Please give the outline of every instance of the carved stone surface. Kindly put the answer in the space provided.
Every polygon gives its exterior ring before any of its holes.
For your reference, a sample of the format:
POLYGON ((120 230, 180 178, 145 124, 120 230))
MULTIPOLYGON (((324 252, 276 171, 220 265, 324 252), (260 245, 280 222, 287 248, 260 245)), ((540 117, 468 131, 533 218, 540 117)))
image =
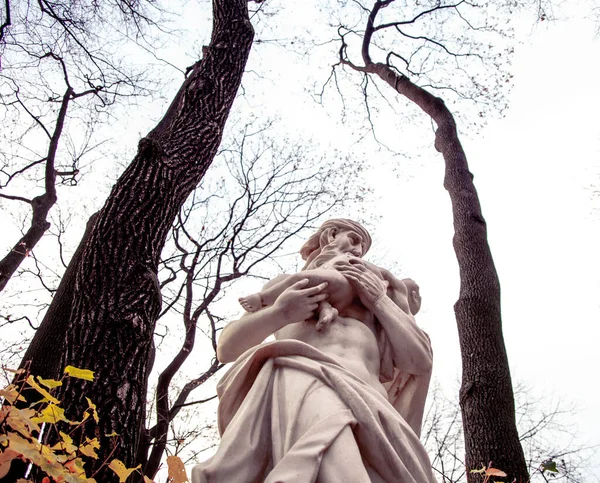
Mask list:
POLYGON ((432 354, 429 338, 415 323, 413 315, 420 309, 419 287, 411 279, 399 280, 386 270, 361 260, 371 244, 371 237, 361 225, 350 220, 338 219, 326 222, 303 246, 300 254, 307 263, 299 274, 280 276, 266 284, 261 292, 239 299, 248 312, 224 329, 219 341, 218 356, 222 362, 235 362, 216 388, 220 399, 218 414, 221 443, 215 456, 192 469, 192 482, 376 482, 434 482, 429 459, 419 439, 425 401, 432 369, 432 354), (262 343, 272 333, 276 341, 262 343))

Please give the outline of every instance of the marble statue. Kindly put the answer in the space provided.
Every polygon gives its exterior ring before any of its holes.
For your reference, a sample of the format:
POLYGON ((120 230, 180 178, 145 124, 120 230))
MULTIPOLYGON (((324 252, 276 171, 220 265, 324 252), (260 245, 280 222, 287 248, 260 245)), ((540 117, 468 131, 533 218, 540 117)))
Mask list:
POLYGON ((235 362, 218 384, 220 445, 214 457, 192 469, 192 483, 217 482, 224 483, 265 482, 274 483, 395 482, 434 483, 428 456, 419 439, 425 401, 432 369, 432 353, 429 338, 416 324, 413 315, 419 310, 421 302, 418 285, 409 279, 399 280, 388 271, 361 260, 371 245, 371 237, 361 225, 349 219, 328 220, 305 244, 300 253, 307 264, 299 274, 280 276, 266 284, 262 291, 239 300, 247 312, 238 320, 226 325, 218 342, 218 358, 223 362, 235 362), (274 335, 275 341, 263 343, 269 335, 274 335))

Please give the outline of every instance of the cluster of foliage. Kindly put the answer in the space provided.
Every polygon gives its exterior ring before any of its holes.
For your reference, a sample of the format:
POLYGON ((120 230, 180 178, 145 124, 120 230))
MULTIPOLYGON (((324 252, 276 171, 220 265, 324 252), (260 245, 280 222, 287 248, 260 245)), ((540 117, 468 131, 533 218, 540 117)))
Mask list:
MULTIPOLYGON (((80 430, 84 425, 97 424, 99 420, 96 405, 87 397, 88 407, 78 420, 69 419, 59 401, 51 392, 62 385, 64 380, 45 379, 28 374, 24 369, 13 371, 17 376, 17 380, 0 391, 0 396, 5 400, 0 410, 0 478, 6 476, 13 460, 19 459, 31 465, 24 478, 19 479, 17 483, 28 483, 32 481, 27 479, 33 466, 44 475, 41 482, 72 483, 95 483, 94 475, 100 470, 89 476, 86 473, 84 458, 98 459, 99 440, 82 435, 80 430), (45 444, 44 436, 53 432, 59 435, 59 441, 53 445, 45 444), (35 401, 29 403, 26 396, 35 401)), ((108 457, 99 468, 106 466, 114 472, 121 482, 126 482, 132 473, 140 470, 141 465, 129 469, 120 459, 108 457)), ((169 467, 169 481, 175 483, 188 481, 182 461, 176 456, 171 456, 166 460, 169 467)), ((64 378, 69 377, 93 381, 94 375, 92 371, 68 366, 64 370, 64 378)), ((114 433, 110 435, 114 449, 118 444, 118 434, 114 433)), ((152 479, 143 475, 144 483, 152 483, 152 479)))

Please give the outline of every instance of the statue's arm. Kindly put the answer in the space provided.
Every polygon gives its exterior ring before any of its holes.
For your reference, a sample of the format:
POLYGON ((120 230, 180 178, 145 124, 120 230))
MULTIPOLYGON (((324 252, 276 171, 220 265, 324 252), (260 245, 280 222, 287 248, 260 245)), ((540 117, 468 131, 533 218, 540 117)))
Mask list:
POLYGON ((394 359, 394 365, 400 369, 411 374, 420 375, 431 374, 433 358, 430 340, 426 333, 418 327, 413 316, 400 309, 385 293, 373 303, 373 312, 381 324, 393 349, 394 359))
MULTIPOLYGON (((232 362, 247 350, 259 344, 276 331, 289 324, 305 320, 312 317, 320 302, 326 299, 328 295, 322 292, 326 287, 326 282, 310 288, 305 288, 308 283, 308 279, 303 279, 283 291, 277 298, 274 304, 253 313, 246 313, 239 319, 228 324, 223 330, 220 336, 217 347, 217 357, 222 363, 232 362)), ((265 289, 281 280, 275 279, 265 286, 265 289)))
POLYGON ((336 265, 336 267, 355 287, 363 305, 372 312, 379 321, 392 347, 395 366, 408 373, 418 375, 430 374, 432 367, 432 352, 428 335, 417 326, 413 316, 400 308, 386 293, 386 284, 365 265, 345 263, 336 265))

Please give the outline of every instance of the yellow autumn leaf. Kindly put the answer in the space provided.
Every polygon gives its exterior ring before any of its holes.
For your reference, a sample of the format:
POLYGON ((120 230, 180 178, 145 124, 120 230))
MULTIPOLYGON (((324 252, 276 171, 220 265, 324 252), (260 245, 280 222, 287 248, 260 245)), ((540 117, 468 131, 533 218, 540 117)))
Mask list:
POLYGON ((62 386, 62 381, 58 381, 53 379, 43 379, 39 376, 36 377, 40 384, 48 388, 49 389, 53 389, 57 387, 62 386))
POLYGON ((71 460, 65 463, 64 466, 66 468, 70 471, 70 473, 74 474, 80 477, 85 477, 84 463, 81 458, 76 458, 73 460, 71 460))
POLYGON ((96 408, 96 406, 90 399, 86 397, 87 402, 89 407, 88 410, 89 412, 91 409, 92 416, 96 423, 99 423, 99 417, 96 408))
POLYGON ((71 437, 67 434, 61 431, 59 433, 62 440, 50 448, 53 450, 61 450, 68 454, 73 454, 77 450, 77 446, 74 445, 71 437))
POLYGON ((43 423, 41 422, 50 423, 55 423, 61 421, 72 423, 69 419, 67 419, 64 413, 64 409, 54 404, 48 404, 48 406, 41 411, 39 416, 31 419, 36 423, 43 423))
POLYGON ((60 463, 64 463, 70 460, 71 457, 72 459, 72 454, 56 454, 56 460, 60 463))
POLYGON ((185 469, 184 463, 179 457, 175 456, 167 456, 168 475, 169 481, 173 483, 184 483, 189 481, 185 469))
POLYGON ((30 436, 32 431, 40 431, 39 427, 33 419, 37 412, 32 409, 19 409, 15 407, 7 407, 7 414, 5 416, 5 420, 10 427, 15 431, 16 431, 27 437, 30 436))
POLYGON ((53 452, 45 445, 40 444, 38 441, 26 439, 15 433, 9 433, 7 438, 9 442, 9 449, 18 453, 25 459, 29 460, 35 465, 40 467, 43 472, 60 481, 60 477, 65 474, 65 470, 61 464, 57 461, 53 452))
POLYGON ((109 434, 105 434, 106 437, 118 437, 119 435, 119 434, 113 431, 113 432, 109 434))
POLYGON ((86 456, 96 459, 98 459, 98 455, 94 449, 88 445, 84 445, 79 448, 80 453, 86 456))
POLYGON ((58 404, 61 402, 53 396, 47 391, 36 383, 33 377, 34 376, 29 375, 27 379, 27 383, 44 397, 44 399, 54 404, 58 404))
POLYGON ((133 468, 127 468, 121 460, 114 459, 110 462, 109 467, 119 478, 119 483, 125 482, 131 473, 137 470, 141 467, 141 464, 133 468))
POLYGON ((89 457, 96 459, 99 457, 95 450, 100 448, 100 444, 96 437, 91 440, 86 437, 86 443, 79 447, 79 451, 83 454, 89 457))
POLYGON ((145 475, 144 476, 144 483, 156 483, 152 479, 145 475))
POLYGON ((85 380, 92 381, 94 380, 94 372, 90 370, 86 369, 80 369, 70 365, 69 365, 64 368, 64 373, 71 377, 73 377, 85 380))
POLYGON ((4 397, 8 403, 13 404, 17 400, 21 401, 25 401, 25 398, 21 395, 20 395, 18 390, 15 385, 11 384, 4 388, 5 389, 0 389, 0 397, 4 397))
POLYGON ((22 437, 16 433, 8 433, 6 440, 8 441, 8 448, 19 453, 19 454, 28 458, 31 453, 38 455, 40 454, 41 444, 34 440, 31 441, 22 437))

